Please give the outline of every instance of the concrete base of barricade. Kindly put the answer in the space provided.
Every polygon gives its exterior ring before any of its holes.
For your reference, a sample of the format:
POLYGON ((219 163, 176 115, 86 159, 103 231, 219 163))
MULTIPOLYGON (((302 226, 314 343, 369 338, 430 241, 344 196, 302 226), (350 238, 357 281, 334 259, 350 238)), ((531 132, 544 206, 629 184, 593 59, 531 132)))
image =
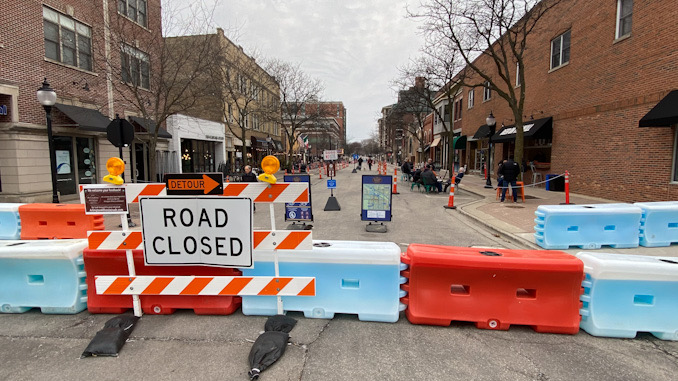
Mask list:
POLYGON ((287 226, 286 230, 312 230, 313 226, 314 225, 304 223, 298 224, 294 222, 293 223, 287 226))
MULTIPOLYGON (((399 286, 405 281, 401 276, 400 248, 393 242, 323 241, 315 241, 313 250, 280 251, 278 255, 280 276, 311 276, 316 278, 316 296, 286 296, 282 298, 284 312, 294 311, 303 312, 306 318, 332 319, 336 314, 355 314, 362 321, 397 322, 404 307, 400 302, 400 298, 406 296, 399 286)), ((242 296, 242 310, 244 315, 264 315, 269 316, 277 314, 277 304, 275 296, 242 296)), ((254 252, 254 269, 243 269, 243 276, 268 276, 274 273, 273 252, 254 252)))
POLYGON ((22 313, 34 308, 39 308, 44 314, 76 314, 86 309, 87 295, 82 253, 87 244, 87 240, 83 239, 70 240, 10 241, 3 241, 0 247, 0 313, 22 313))
POLYGON ((387 226, 382 223, 378 224, 372 224, 371 222, 366 226, 366 230, 367 232, 380 233, 387 233, 388 229, 387 226))

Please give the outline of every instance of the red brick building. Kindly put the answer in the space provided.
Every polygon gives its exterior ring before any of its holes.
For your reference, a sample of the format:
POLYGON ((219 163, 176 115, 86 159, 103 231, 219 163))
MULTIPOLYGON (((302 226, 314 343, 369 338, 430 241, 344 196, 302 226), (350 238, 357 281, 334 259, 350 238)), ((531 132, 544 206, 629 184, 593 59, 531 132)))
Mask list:
MULTIPOLYGON (((677 147, 678 99, 666 99, 668 117, 656 127, 639 127, 639 121, 672 91, 678 89, 678 11, 675 0, 612 0, 606 1, 565 0, 548 12, 528 39, 525 60, 526 95, 524 111, 525 141, 524 158, 528 161, 536 161, 541 175, 570 173, 570 187, 573 192, 623 201, 678 200, 678 152, 677 147)), ((491 111, 496 118, 496 133, 493 137, 493 175, 499 161, 513 154, 515 130, 511 134, 512 114, 504 99, 481 88, 464 88, 462 93, 464 109, 463 117, 455 123, 469 139, 461 163, 478 170, 478 158, 485 159, 488 138, 483 133, 486 118, 491 111)), ((486 69, 492 66, 485 56, 475 62, 486 69)), ((528 184, 532 179, 529 166, 525 177, 528 184)))
MULTIPOLYGON (((161 17, 160 0, 120 0, 116 1, 62 0, 28 1, 9 0, 0 14, 0 21, 3 31, 0 35, 0 111, 0 202, 30 202, 51 200, 52 188, 45 111, 36 98, 36 92, 45 77, 57 94, 57 101, 52 110, 54 139, 57 162, 57 182, 62 201, 77 197, 77 188, 79 184, 99 183, 106 173, 105 162, 110 156, 118 156, 118 150, 106 140, 106 125, 117 113, 122 117, 140 116, 130 102, 125 102, 120 84, 135 83, 143 94, 153 94, 153 86, 149 81, 154 68, 151 41, 161 40, 161 17), (133 37, 133 43, 122 45, 116 37, 123 34, 133 37), (108 31, 103 27, 107 19, 112 27, 108 31)), ((147 169, 147 151, 141 126, 137 125, 138 139, 123 153, 127 163, 126 178, 129 182, 131 172, 141 181, 147 169)), ((158 150, 166 149, 166 144, 160 143, 158 150)))

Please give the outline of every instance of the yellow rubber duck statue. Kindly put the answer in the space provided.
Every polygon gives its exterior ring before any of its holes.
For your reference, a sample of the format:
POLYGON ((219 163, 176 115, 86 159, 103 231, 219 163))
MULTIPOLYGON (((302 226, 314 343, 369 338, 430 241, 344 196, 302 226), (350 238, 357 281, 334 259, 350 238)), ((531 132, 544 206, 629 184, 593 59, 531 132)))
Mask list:
POLYGON ((269 155, 262 159, 261 166, 264 172, 264 173, 258 176, 258 179, 263 182, 266 182, 272 184, 276 184, 277 180, 274 174, 278 171, 280 167, 280 162, 275 156, 269 155))
POLYGON ((124 172, 125 166, 124 161, 117 157, 112 157, 108 159, 106 164, 106 168, 109 174, 103 177, 103 181, 117 185, 121 185, 125 182, 120 175, 124 172))

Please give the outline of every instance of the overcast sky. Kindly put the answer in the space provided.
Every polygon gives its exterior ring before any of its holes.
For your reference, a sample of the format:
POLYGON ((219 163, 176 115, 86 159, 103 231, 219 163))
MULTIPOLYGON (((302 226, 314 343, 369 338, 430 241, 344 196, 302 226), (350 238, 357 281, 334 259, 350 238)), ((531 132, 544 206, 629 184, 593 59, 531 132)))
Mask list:
POLYGON ((322 81, 325 86, 324 100, 342 101, 347 110, 347 139, 352 142, 368 138, 376 128, 381 107, 395 102, 396 96, 391 87, 392 80, 397 76, 398 68, 417 56, 422 39, 413 20, 405 18, 407 4, 414 5, 419 3, 411 0, 220 0, 213 21, 227 32, 237 30, 234 41, 242 46, 247 53, 258 51, 263 58, 276 58, 295 63, 300 63, 305 72, 322 81))

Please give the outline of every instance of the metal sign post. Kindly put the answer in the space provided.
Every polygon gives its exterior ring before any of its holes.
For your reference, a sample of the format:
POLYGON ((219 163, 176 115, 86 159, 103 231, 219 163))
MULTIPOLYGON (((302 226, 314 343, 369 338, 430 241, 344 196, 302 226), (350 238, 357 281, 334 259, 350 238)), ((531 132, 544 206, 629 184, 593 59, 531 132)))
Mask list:
MULTIPOLYGON (((333 194, 333 190, 336 189, 336 180, 332 180, 335 175, 335 165, 333 161, 328 167, 328 176, 331 178, 328 181, 328 189, 330 189, 331 193, 324 208, 325 211, 337 211, 342 210, 337 200, 333 194), (330 187, 330 184, 333 184, 333 187, 330 187)), ((336 156, 336 150, 335 153, 336 156)), ((324 151, 327 152, 329 151, 324 151)))

